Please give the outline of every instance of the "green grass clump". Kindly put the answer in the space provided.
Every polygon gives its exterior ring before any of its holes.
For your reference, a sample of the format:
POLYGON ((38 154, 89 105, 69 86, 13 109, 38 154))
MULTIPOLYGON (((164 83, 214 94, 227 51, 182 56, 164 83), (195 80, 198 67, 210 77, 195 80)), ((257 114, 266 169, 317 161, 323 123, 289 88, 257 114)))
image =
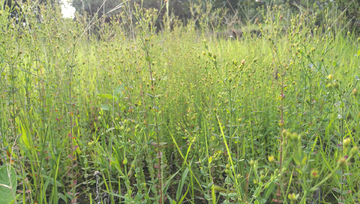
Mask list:
MULTIPOLYGON (((209 34, 212 12, 206 12, 199 18, 190 19, 186 26, 176 20, 156 34, 157 11, 135 7, 132 16, 124 11, 108 25, 103 19, 88 21, 79 18, 73 21, 61 19, 59 11, 43 10, 43 20, 40 24, 35 16, 28 12, 24 17, 31 26, 18 25, 8 18, 8 12, 1 12, 0 59, 1 76, 0 81, 0 142, 0 192, 6 192, 15 203, 119 203, 181 203, 186 201, 193 203, 306 203, 319 198, 331 203, 358 203, 359 173, 358 146, 359 118, 358 71, 360 67, 359 46, 355 34, 345 33, 346 27, 337 33, 327 25, 317 26, 315 14, 301 14, 288 21, 283 20, 281 8, 270 9, 262 21, 256 21, 261 36, 256 37, 245 29, 240 39, 225 39, 209 34), (16 172, 16 182, 12 175, 16 172)), ((211 26, 216 29, 222 21, 216 20, 219 24, 211 26)), ((164 25, 170 22, 164 17, 164 25)))

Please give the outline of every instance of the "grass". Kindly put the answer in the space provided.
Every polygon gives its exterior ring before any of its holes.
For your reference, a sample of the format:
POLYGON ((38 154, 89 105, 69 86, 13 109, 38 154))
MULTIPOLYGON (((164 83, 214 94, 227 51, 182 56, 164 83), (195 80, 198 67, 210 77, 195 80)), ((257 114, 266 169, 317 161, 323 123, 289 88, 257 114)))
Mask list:
POLYGON ((44 23, 36 23, 36 16, 27 13, 26 20, 31 23, 31 29, 10 23, 6 12, 1 11, 0 60, 1 75, 0 112, 1 154, 0 163, 0 195, 15 203, 116 203, 120 201, 127 203, 267 203, 275 202, 304 203, 320 198, 329 203, 358 203, 359 176, 358 143, 359 121, 358 70, 360 66, 357 37, 351 32, 347 32, 345 25, 317 26, 314 16, 305 14, 294 16, 291 21, 281 21, 282 10, 274 7, 256 25, 262 33, 262 37, 255 37, 245 30, 240 40, 216 38, 208 34, 211 19, 211 12, 206 12, 197 20, 189 21, 186 27, 174 20, 171 31, 166 27, 159 33, 155 33, 156 11, 136 8, 131 22, 127 20, 127 13, 122 13, 121 20, 107 24, 97 20, 90 25, 97 30, 84 30, 90 23, 84 20, 61 20, 59 11, 43 11, 44 23))

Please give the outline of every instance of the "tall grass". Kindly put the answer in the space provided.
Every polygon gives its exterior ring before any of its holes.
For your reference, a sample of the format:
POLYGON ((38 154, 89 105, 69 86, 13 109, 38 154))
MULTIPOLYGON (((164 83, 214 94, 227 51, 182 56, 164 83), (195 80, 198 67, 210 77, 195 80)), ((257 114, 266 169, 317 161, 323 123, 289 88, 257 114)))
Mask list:
POLYGON ((18 203, 218 203, 268 203, 272 202, 303 203, 323 199, 331 203, 358 203, 359 173, 358 150, 359 114, 358 93, 359 43, 352 32, 347 32, 346 24, 317 25, 316 14, 303 14, 284 19, 285 10, 278 7, 268 8, 255 23, 261 34, 258 38, 245 29, 240 39, 220 39, 210 33, 221 27, 221 11, 211 11, 209 6, 193 5, 193 18, 185 26, 173 16, 164 17, 161 32, 156 32, 159 11, 124 4, 124 12, 107 24, 102 18, 89 23, 81 18, 75 20, 61 19, 59 10, 42 9, 43 22, 39 23, 33 14, 25 12, 28 25, 19 25, 8 19, 9 11, 1 10, 0 21, 2 32, 0 36, 1 102, 1 142, 0 193, 5 192, 7 201, 18 203), (89 25, 97 30, 88 32, 89 25), (343 26, 338 30, 332 26, 343 26))

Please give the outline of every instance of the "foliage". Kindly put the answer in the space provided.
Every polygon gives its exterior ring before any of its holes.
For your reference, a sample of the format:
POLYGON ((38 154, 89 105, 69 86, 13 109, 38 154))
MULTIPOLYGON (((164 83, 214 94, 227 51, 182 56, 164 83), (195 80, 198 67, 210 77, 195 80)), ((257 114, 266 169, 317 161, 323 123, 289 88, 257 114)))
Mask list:
POLYGON ((359 40, 340 15, 336 17, 329 11, 322 13, 304 13, 287 17, 288 9, 278 6, 268 7, 258 11, 258 20, 246 22, 241 37, 219 38, 215 32, 222 26, 224 10, 213 10, 211 4, 194 4, 189 9, 191 16, 186 25, 176 18, 161 17, 158 10, 142 8, 138 5, 124 4, 124 11, 107 24, 99 20, 89 22, 85 19, 62 19, 59 10, 43 10, 44 23, 37 22, 36 15, 26 14, 31 27, 9 23, 8 12, 0 11, 0 26, 3 32, 0 36, 0 163, 3 168, 13 166, 18 183, 14 203, 91 203, 96 202, 119 203, 174 203, 195 202, 222 203, 265 203, 269 202, 304 203, 323 199, 329 202, 358 203, 359 164, 358 154, 359 110, 359 40), (156 33, 159 19, 164 25, 162 32, 156 33), (318 24, 316 20, 323 15, 326 24, 318 24), (91 27, 98 27, 97 35, 88 32, 91 27), (253 27, 259 31, 259 36, 252 33, 253 27))
POLYGON ((16 190, 17 186, 17 182, 16 173, 14 169, 13 168, 6 165, 4 165, 0 167, 0 195, 2 199, 0 201, 1 204, 9 204, 10 202, 15 200, 16 190))
MULTIPOLYGON (((88 13, 90 16, 94 16, 99 10, 99 16, 101 16, 107 13, 122 3, 122 0, 118 0, 108 1, 104 2, 103 0, 73 0, 72 2, 72 6, 74 6, 77 11, 83 13, 84 11, 88 13)), ((113 12, 110 14, 114 14, 113 12)))
MULTIPOLYGON (((360 23, 358 19, 360 19, 360 2, 353 0, 344 0, 338 1, 326 0, 322 1, 314 0, 293 0, 289 1, 285 0, 259 0, 255 1, 249 0, 213 0, 209 1, 199 0, 194 0, 190 1, 184 0, 169 0, 169 4, 168 6, 170 14, 179 18, 185 24, 195 14, 191 14, 190 9, 195 4, 203 5, 201 10, 205 10, 206 4, 212 4, 212 10, 221 9, 226 10, 228 15, 232 16, 238 19, 240 23, 237 27, 242 26, 242 24, 252 21, 261 16, 259 11, 275 5, 284 8, 286 15, 285 16, 287 20, 291 18, 295 15, 305 13, 312 14, 316 13, 321 14, 318 18, 317 25, 325 24, 329 22, 324 21, 325 15, 334 17, 343 16, 341 25, 348 23, 348 27, 352 30, 353 28, 357 34, 360 30, 360 23)), ((86 11, 90 16, 94 16, 99 7, 100 8, 104 1, 98 0, 73 0, 73 6, 80 12, 86 11)), ((164 5, 165 1, 159 0, 148 0, 146 1, 140 0, 125 1, 130 5, 138 4, 147 9, 153 8, 161 11, 164 5)), ((99 17, 106 13, 111 16, 112 16, 122 11, 117 8, 115 12, 107 13, 123 2, 122 0, 115 1, 106 1, 106 2, 98 14, 99 17)), ((163 19, 164 15, 164 11, 159 17, 159 19, 163 19)), ((336 23, 335 19, 331 20, 336 23)))

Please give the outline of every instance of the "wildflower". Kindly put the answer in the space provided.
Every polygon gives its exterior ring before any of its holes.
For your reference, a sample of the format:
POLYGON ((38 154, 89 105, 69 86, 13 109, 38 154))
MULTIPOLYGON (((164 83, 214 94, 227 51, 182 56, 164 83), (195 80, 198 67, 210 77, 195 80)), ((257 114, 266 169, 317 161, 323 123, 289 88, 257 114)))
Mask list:
POLYGON ((318 178, 319 176, 319 174, 318 170, 314 169, 311 171, 311 178, 318 178))
POLYGON ((333 77, 333 76, 334 75, 330 74, 326 77, 331 80, 333 77))
POLYGON ((269 162, 274 162, 275 159, 273 155, 269 155, 268 158, 269 162))
POLYGON ((280 94, 279 99, 281 100, 285 98, 285 95, 284 94, 280 94))
POLYGON ((296 201, 298 199, 299 195, 299 194, 294 195, 296 194, 294 193, 288 195, 288 199, 292 201, 296 201))

